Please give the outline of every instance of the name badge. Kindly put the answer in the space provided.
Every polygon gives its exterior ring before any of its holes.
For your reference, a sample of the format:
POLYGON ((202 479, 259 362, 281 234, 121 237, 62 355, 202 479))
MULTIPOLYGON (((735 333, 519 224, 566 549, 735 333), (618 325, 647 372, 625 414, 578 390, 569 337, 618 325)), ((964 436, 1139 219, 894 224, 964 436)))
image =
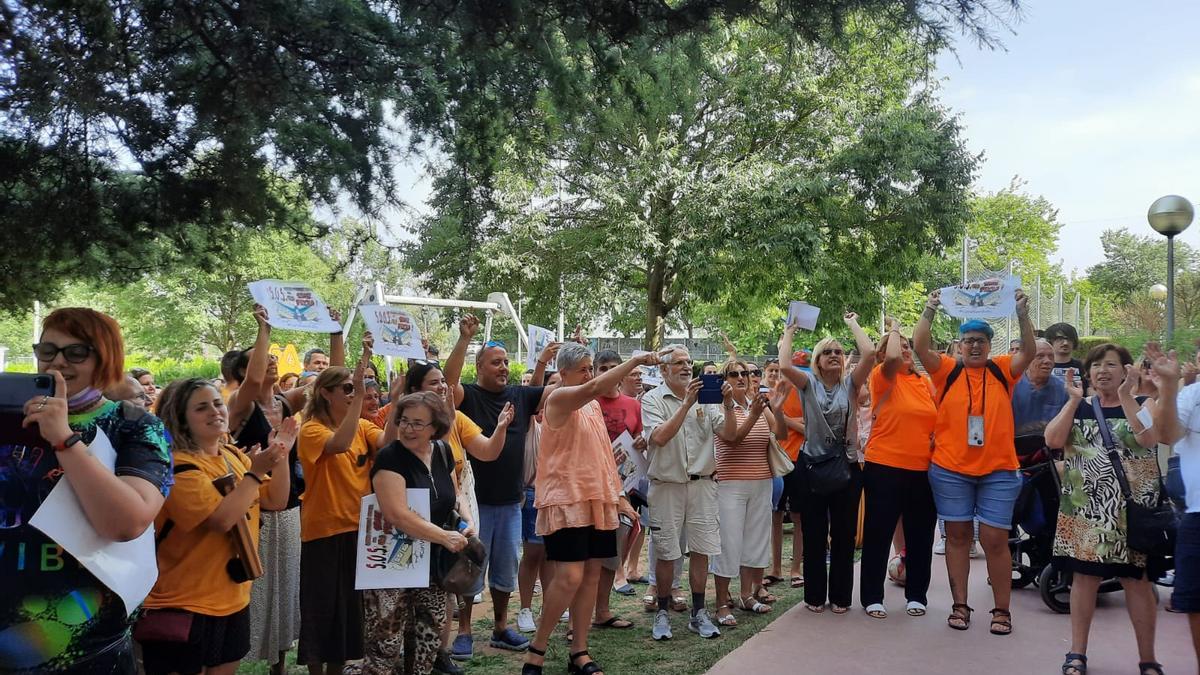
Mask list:
POLYGON ((984 416, 969 416, 968 421, 968 445, 972 447, 983 447, 985 435, 984 432, 984 416))

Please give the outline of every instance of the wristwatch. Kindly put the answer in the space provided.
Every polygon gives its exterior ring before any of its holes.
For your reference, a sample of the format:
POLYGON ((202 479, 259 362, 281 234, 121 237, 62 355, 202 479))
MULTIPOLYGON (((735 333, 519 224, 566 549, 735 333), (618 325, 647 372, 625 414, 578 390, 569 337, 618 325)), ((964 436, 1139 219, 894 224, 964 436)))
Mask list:
POLYGON ((62 443, 54 445, 53 448, 56 452, 64 451, 77 444, 82 442, 83 438, 80 433, 76 432, 63 441, 62 443))

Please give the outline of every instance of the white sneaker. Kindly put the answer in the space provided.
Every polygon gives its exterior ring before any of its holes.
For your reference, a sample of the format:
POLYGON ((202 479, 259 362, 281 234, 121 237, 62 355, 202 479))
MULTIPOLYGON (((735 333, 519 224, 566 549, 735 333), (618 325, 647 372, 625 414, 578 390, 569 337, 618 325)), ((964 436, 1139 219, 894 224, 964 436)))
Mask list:
POLYGON ((474 605, 480 604, 483 602, 483 598, 482 593, 479 593, 474 596, 472 604, 476 604, 474 605))
POLYGON ((946 547, 946 540, 943 536, 934 544, 933 552, 938 555, 945 555, 946 547))
POLYGON ((982 553, 978 543, 973 541, 971 547, 969 555, 973 559, 978 558, 982 553))
POLYGON ((560 623, 569 623, 570 619, 570 609, 565 610, 560 618, 560 623))
POLYGON ((526 633, 532 633, 536 631, 536 624, 534 617, 530 608, 521 608, 517 617, 517 626, 519 631, 526 633))

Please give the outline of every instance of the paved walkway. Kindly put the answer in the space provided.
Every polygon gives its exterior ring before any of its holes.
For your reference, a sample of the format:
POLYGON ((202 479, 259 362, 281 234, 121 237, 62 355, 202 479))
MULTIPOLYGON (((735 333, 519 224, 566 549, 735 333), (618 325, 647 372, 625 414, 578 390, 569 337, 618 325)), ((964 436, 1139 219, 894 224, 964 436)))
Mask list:
MULTIPOLYGON (((970 601, 977 611, 969 631, 953 631, 944 623, 951 603, 943 558, 935 555, 928 615, 918 618, 905 616, 903 590, 888 581, 886 595, 889 619, 870 619, 857 604, 847 615, 813 614, 798 604, 711 668, 710 675, 742 675, 746 673, 819 672, 837 675, 955 673, 978 675, 994 673, 1057 673, 1070 643, 1069 617, 1049 611, 1035 587, 1013 591, 1014 634, 1009 637, 993 636, 988 631, 988 610, 993 606, 982 559, 972 561, 970 601)), ((1137 674, 1136 646, 1121 592, 1101 595, 1091 633, 1088 675, 1137 674)), ((1156 642, 1157 656, 1169 675, 1198 673, 1185 616, 1159 610, 1156 642)), ((1159 588, 1160 601, 1165 603, 1170 589, 1159 588)))

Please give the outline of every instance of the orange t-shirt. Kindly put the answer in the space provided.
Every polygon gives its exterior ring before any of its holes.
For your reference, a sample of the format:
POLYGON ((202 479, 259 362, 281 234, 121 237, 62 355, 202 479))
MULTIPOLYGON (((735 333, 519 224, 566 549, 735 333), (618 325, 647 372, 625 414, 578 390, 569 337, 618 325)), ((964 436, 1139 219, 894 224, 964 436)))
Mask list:
POLYGON ((921 471, 928 470, 932 453, 930 442, 937 417, 937 410, 931 392, 932 385, 926 377, 917 373, 897 372, 893 380, 888 380, 883 373, 883 365, 878 365, 871 372, 869 383, 874 418, 865 456, 866 461, 902 469, 921 471))
MULTIPOLYGON (((162 538, 157 547, 158 578, 143 607, 180 609, 208 616, 227 616, 246 608, 250 602, 251 582, 235 583, 226 570, 226 565, 236 552, 231 532, 219 532, 204 525, 224 499, 212 481, 231 472, 241 480, 250 466, 250 459, 233 445, 221 447, 220 455, 215 456, 194 452, 175 451, 175 484, 155 520, 155 530, 162 538), (172 521, 171 529, 162 535, 167 521, 172 521), (196 469, 179 470, 190 466, 196 469)), ((260 506, 257 499, 247 511, 247 526, 256 547, 258 542, 260 506)), ((259 487, 259 498, 266 494, 269 477, 264 477, 265 484, 259 487)))
MULTIPOLYGON (((793 462, 798 460, 799 453, 805 441, 805 435, 789 427, 787 437, 781 447, 793 462)), ((804 417, 803 405, 797 391, 793 388, 789 393, 781 408, 783 415, 803 421, 804 417)))
MULTIPOLYGON (((1010 391, 1021 375, 1011 376, 1011 355, 1002 355, 991 359, 1005 376, 1008 386, 1008 391, 986 367, 964 368, 938 407, 937 421, 934 429, 935 447, 932 461, 944 469, 970 476, 983 476, 998 470, 1014 470, 1019 467, 1014 446, 1014 424, 1010 391), (984 418, 984 446, 972 447, 967 444, 968 416, 982 414, 984 418)), ((939 368, 930 376, 936 388, 935 401, 941 398, 946 381, 956 364, 956 360, 941 354, 939 368)))
POLYGON ((311 419, 302 424, 298 441, 298 453, 305 479, 305 491, 302 497, 301 520, 301 542, 308 541, 357 530, 360 510, 361 498, 371 492, 369 476, 371 465, 370 457, 376 449, 375 440, 382 430, 370 421, 359 419, 357 431, 347 451, 334 455, 324 454, 325 443, 335 432, 319 420, 311 419))

